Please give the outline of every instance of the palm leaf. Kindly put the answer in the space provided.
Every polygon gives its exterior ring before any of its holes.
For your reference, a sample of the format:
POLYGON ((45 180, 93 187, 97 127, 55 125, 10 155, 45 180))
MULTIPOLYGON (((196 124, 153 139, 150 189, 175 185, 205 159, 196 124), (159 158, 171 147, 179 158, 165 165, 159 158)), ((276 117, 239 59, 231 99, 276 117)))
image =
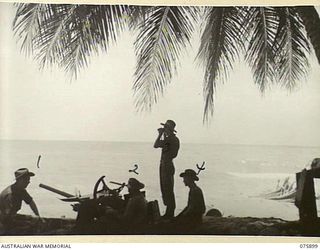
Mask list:
POLYGON ((175 73, 182 50, 188 45, 198 16, 204 14, 204 24, 200 47, 197 57, 202 63, 205 69, 204 84, 205 107, 204 112, 204 121, 208 120, 209 115, 213 113, 214 105, 214 99, 217 83, 225 81, 233 64, 246 45, 245 59, 252 69, 255 82, 263 93, 268 85, 275 79, 280 81, 284 87, 292 89, 300 78, 306 75, 308 67, 307 55, 309 51, 309 45, 304 32, 304 28, 315 50, 317 57, 320 63, 320 19, 314 7, 283 7, 279 8, 269 7, 213 7, 199 8, 195 7, 157 6, 93 5, 30 4, 18 4, 14 26, 15 35, 22 42, 21 49, 28 54, 32 53, 42 66, 57 64, 76 77, 81 69, 88 65, 90 57, 94 53, 106 52, 111 43, 115 43, 120 32, 127 27, 138 30, 138 36, 134 46, 138 59, 134 77, 134 85, 135 103, 138 110, 150 110, 151 106, 156 103, 175 73))
POLYGON ((71 34, 67 34, 68 25, 70 25, 73 16, 77 7, 76 5, 48 5, 45 11, 43 11, 42 22, 39 33, 35 38, 35 43, 37 47, 38 52, 36 55, 36 57, 40 62, 41 67, 45 67, 47 63, 51 65, 64 61, 63 55, 63 51, 65 47, 65 43, 69 40, 65 37, 71 34), (50 15, 47 14, 50 13, 50 15))
POLYGON ((176 68, 177 64, 182 48, 184 48, 189 44, 192 32, 194 28, 194 21, 196 17, 195 7, 154 7, 148 9, 147 18, 140 25, 140 32, 135 43, 136 52, 138 59, 133 87, 135 94, 136 109, 141 110, 150 110, 152 105, 158 101, 159 95, 163 94, 165 86, 169 83, 176 68))
POLYGON ((319 63, 320 65, 320 20, 319 15, 316 10, 314 6, 298 6, 300 7, 295 7, 295 9, 301 18, 302 18, 305 29, 313 47, 319 63))
POLYGON ((80 69, 88 65, 89 59, 92 53, 98 53, 100 49, 106 51, 110 43, 115 41, 120 31, 124 29, 126 24, 123 20, 123 17, 128 10, 128 6, 120 5, 59 5, 25 4, 17 9, 17 23, 13 28, 26 41, 31 41, 32 45, 35 50, 36 57, 40 62, 42 67, 47 63, 52 64, 57 63, 74 77, 76 77, 80 69), (35 27, 31 32, 29 27, 35 27), (34 24, 37 19, 38 25, 34 24))
POLYGON ((17 9, 15 17, 13 24, 13 28, 15 32, 15 36, 18 37, 18 40, 22 40, 21 49, 24 52, 28 55, 32 54, 34 50, 34 38, 39 31, 40 15, 43 9, 44 5, 29 3, 31 4, 24 4, 22 3, 17 5, 17 9))
POLYGON ((216 86, 219 81, 224 82, 227 78, 227 72, 231 69, 234 62, 238 57, 243 48, 243 32, 242 28, 244 20, 242 16, 241 9, 234 7, 208 7, 206 12, 205 25, 201 38, 200 48, 197 56, 201 61, 205 69, 204 84, 205 107, 204 110, 204 121, 208 121, 209 115, 213 115, 214 105, 214 97, 216 86))
POLYGON ((246 52, 245 58, 249 65, 252 69, 255 83, 258 85, 262 93, 265 91, 266 87, 270 83, 274 81, 275 64, 274 59, 276 55, 274 54, 273 45, 277 30, 277 23, 278 25, 277 14, 273 7, 252 7, 248 9, 248 14, 247 23, 251 25, 247 26, 249 36, 248 41, 248 46, 246 52))
POLYGON ((278 80, 283 86, 290 90, 294 88, 299 80, 307 75, 308 71, 309 64, 308 59, 308 54, 310 51, 308 40, 303 32, 303 27, 302 22, 297 13, 294 7, 280 7, 275 9, 279 17, 279 23, 276 37, 275 38, 274 51, 277 70, 277 74, 278 80))
POLYGON ((136 30, 142 24, 140 23, 144 23, 147 17, 147 14, 151 11, 153 7, 149 6, 136 6, 132 5, 128 7, 129 10, 126 17, 125 16, 125 21, 127 21, 129 25, 130 30, 136 30))

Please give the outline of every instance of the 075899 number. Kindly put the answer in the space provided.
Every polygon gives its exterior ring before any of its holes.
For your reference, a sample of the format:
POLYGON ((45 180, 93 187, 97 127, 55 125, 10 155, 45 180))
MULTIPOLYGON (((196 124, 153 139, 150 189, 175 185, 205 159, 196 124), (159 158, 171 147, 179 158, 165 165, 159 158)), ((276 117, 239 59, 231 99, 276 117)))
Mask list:
POLYGON ((313 249, 318 248, 318 244, 300 244, 300 248, 313 249))

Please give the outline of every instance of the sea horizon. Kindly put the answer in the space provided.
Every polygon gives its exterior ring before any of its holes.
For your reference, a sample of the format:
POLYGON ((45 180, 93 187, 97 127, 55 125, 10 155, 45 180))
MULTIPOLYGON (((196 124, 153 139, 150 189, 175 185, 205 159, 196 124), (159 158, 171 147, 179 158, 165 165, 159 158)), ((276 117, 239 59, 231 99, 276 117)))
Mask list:
MULTIPOLYGON (((320 148, 320 145, 299 145, 293 144, 295 145, 279 144, 257 144, 235 143, 220 143, 198 142, 192 142, 179 140, 181 144, 193 144, 202 145, 223 146, 234 146, 263 147, 291 147, 295 148, 299 147, 310 148, 320 148)), ((38 142, 36 141, 42 142, 40 141, 46 142, 44 141, 51 142, 49 141, 56 142, 96 142, 117 143, 154 143, 154 141, 136 141, 130 140, 126 141, 122 140, 117 141, 113 140, 97 140, 75 139, 4 139, 0 138, 0 141, 28 141, 33 142, 31 141, 38 142)))

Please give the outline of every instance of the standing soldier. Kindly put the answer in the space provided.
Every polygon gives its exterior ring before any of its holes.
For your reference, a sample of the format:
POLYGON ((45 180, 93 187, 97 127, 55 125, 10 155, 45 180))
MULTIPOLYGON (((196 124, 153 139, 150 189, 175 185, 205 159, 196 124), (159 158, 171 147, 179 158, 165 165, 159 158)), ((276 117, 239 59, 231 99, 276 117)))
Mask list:
POLYGON ((176 126, 175 122, 171 120, 167 120, 165 124, 161 123, 164 127, 158 129, 159 134, 154 143, 154 148, 162 148, 160 163, 160 186, 164 205, 166 206, 166 211, 163 218, 168 219, 173 218, 176 205, 175 203, 174 188, 174 176, 175 170, 173 160, 177 155, 179 150, 180 144, 179 140, 176 136, 175 126, 176 126))

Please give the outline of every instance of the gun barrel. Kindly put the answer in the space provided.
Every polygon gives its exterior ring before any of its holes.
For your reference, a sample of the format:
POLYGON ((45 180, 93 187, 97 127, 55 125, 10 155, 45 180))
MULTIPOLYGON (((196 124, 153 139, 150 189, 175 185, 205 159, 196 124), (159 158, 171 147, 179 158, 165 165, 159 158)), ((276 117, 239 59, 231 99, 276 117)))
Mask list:
POLYGON ((115 184, 120 186, 124 186, 122 185, 126 186, 126 184, 124 183, 115 182, 113 181, 109 181, 109 183, 115 184))
POLYGON ((43 188, 47 190, 55 193, 65 197, 67 198, 74 197, 74 195, 70 194, 65 192, 49 186, 44 184, 39 184, 39 187, 43 188))

